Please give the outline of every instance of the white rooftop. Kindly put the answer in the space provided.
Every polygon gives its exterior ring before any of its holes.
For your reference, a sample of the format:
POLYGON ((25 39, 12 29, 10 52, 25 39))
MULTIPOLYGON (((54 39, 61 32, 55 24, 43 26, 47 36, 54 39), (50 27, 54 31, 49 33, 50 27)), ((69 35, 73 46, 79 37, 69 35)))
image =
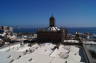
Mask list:
POLYGON ((81 58, 81 56, 79 56, 79 48, 74 46, 67 46, 60 44, 59 48, 57 50, 57 48, 53 50, 52 50, 56 45, 49 43, 45 43, 43 44, 39 44, 41 45, 35 44, 31 47, 26 46, 29 44, 25 44, 25 45, 21 47, 20 44, 18 44, 11 46, 0 49, 0 63, 10 63, 8 62, 13 63, 65 63, 67 60, 67 63, 83 63, 79 61, 82 59, 81 58), (28 52, 25 51, 28 50, 28 52))

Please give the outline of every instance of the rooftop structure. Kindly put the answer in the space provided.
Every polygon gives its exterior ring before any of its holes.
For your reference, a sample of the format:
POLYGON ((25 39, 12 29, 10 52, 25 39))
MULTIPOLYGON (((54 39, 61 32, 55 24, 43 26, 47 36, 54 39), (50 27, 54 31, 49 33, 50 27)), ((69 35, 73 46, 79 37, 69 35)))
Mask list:
POLYGON ((51 16, 49 20, 50 22, 50 23, 49 27, 53 27, 57 25, 55 25, 55 20, 54 16, 51 16))
POLYGON ((47 41, 56 42, 62 42, 65 38, 67 36, 67 32, 66 29, 61 29, 56 26, 55 22, 56 22, 54 17, 52 15, 49 20, 49 27, 47 29, 39 30, 37 33, 37 38, 40 39, 38 40, 42 42, 43 40, 44 42, 46 41, 49 42, 47 41))

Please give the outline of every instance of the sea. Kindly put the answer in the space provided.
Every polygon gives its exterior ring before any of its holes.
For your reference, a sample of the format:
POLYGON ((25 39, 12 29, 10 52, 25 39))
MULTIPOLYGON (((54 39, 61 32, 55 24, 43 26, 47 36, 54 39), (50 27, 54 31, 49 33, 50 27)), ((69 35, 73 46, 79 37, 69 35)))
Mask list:
MULTIPOLYGON (((68 31, 68 33, 74 34, 76 32, 84 33, 88 32, 94 34, 96 34, 96 27, 69 27, 65 29, 69 30, 68 31)), ((38 28, 14 28, 14 32, 19 33, 17 32, 21 32, 26 33, 26 32, 35 33, 40 29, 38 28)))

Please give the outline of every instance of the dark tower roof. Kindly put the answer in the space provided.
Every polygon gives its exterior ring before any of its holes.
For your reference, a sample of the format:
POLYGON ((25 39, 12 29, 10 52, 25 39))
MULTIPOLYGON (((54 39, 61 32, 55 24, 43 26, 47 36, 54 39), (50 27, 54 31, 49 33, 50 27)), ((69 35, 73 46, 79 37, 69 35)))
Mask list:
POLYGON ((55 25, 55 20, 54 16, 51 16, 49 20, 50 20, 49 26, 52 27, 56 26, 55 25))
POLYGON ((54 15, 53 17, 52 15, 50 18, 51 21, 51 19, 55 19, 54 15))

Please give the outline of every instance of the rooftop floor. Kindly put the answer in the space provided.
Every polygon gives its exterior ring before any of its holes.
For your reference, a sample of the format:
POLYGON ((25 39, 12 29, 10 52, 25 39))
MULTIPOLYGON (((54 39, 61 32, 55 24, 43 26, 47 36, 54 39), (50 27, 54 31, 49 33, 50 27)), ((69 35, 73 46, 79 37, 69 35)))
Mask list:
POLYGON ((82 54, 80 51, 80 48, 73 45, 69 46, 70 45, 64 45, 60 44, 59 48, 55 48, 56 45, 51 43, 47 43, 39 44, 39 46, 36 42, 36 44, 32 45, 32 47, 28 47, 28 44, 27 44, 20 46, 20 44, 18 44, 11 46, 0 49, 0 63, 67 63, 65 62, 69 63, 84 63, 82 62, 81 62, 81 58, 83 57, 80 56, 80 52, 82 54))

